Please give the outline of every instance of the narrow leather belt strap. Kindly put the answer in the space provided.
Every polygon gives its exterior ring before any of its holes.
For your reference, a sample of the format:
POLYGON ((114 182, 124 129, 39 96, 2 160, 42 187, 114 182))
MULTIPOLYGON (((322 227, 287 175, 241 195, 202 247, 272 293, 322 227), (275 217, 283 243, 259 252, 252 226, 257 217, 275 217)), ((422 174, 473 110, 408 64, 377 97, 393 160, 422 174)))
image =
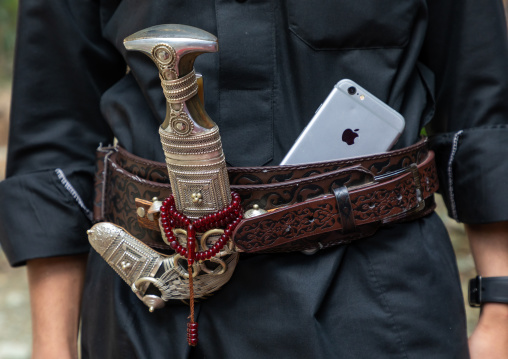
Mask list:
MULTIPOLYGON (((328 247, 371 235, 383 224, 410 220, 427 214, 434 210, 433 193, 438 189, 438 184, 433 153, 427 150, 427 141, 423 139, 415 145, 399 150, 376 155, 345 160, 295 166, 277 166, 228 169, 232 189, 241 195, 243 208, 247 210, 256 205, 270 212, 263 215, 243 220, 232 236, 239 251, 252 252, 276 252, 328 247)), ((95 221, 108 221, 120 225, 137 238, 154 248, 169 249, 158 232, 157 217, 150 221, 137 215, 136 200, 150 200, 154 197, 162 199, 171 194, 166 164, 141 159, 116 146, 115 148, 99 148, 98 153, 94 215, 95 221)))

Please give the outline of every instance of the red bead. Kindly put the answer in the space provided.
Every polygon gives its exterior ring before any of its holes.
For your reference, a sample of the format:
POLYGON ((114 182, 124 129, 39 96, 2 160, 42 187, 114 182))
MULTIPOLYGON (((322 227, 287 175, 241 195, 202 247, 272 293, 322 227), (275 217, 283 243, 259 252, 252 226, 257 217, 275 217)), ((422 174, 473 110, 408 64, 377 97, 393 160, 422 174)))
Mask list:
POLYGON ((176 249, 178 245, 178 242, 176 241, 172 241, 171 243, 170 241, 170 246, 172 249, 176 249))

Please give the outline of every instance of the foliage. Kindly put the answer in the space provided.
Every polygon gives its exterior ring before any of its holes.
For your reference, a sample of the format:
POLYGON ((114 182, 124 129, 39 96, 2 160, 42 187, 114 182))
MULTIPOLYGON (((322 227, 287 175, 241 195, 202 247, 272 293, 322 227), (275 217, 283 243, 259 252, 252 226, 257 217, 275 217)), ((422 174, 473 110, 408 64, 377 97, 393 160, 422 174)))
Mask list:
POLYGON ((0 82, 9 81, 12 73, 12 63, 14 52, 17 15, 18 0, 0 0, 0 82))

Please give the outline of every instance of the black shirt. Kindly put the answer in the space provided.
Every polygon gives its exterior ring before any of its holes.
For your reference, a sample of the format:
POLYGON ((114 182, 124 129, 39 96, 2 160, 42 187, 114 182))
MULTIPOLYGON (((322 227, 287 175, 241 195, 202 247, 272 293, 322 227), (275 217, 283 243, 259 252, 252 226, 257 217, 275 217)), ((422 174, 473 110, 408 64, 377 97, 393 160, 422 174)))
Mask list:
MULTIPOLYGON (((406 118, 406 128, 396 147, 403 147, 416 142, 423 127, 432 135, 438 163, 441 187, 451 215, 459 221, 481 223, 508 220, 507 191, 503 180, 507 177, 508 71, 508 51, 502 2, 498 1, 419 0, 403 1, 346 0, 313 2, 306 0, 267 1, 261 0, 207 2, 194 0, 55 1, 25 0, 20 5, 8 158, 7 179, 0 184, 0 239, 11 264, 19 265, 30 259, 87 252, 89 248, 85 232, 88 227, 93 188, 94 152, 99 143, 110 144, 115 136, 123 147, 141 157, 164 161, 157 130, 165 115, 165 102, 155 66, 143 54, 125 51, 122 42, 125 37, 141 29, 163 23, 179 23, 198 27, 217 35, 219 42, 219 53, 199 56, 195 69, 204 75, 206 109, 220 129, 227 162, 234 166, 278 164, 335 83, 344 78, 350 78, 400 112, 406 118)), ((93 253, 87 291, 100 293, 108 286, 110 301, 128 296, 118 279, 97 273, 100 260, 93 253)), ((257 262, 261 273, 268 273, 270 266, 265 255, 244 260, 257 262)), ((342 263, 342 247, 325 268, 334 273, 342 263)), ((440 232, 439 239, 447 236, 432 218, 433 233, 440 232)), ((118 315, 111 322, 118 323, 127 312, 109 308, 118 315)), ((445 262, 453 269, 453 259, 448 247, 445 262)), ((322 280, 309 276, 319 289, 326 286, 322 280)), ((313 258, 302 267, 327 262, 313 258)), ((308 308, 310 300, 293 305, 297 308, 308 308)), ((300 262, 296 254, 283 258, 300 262)), ((135 343, 133 332, 126 336, 135 343)), ((393 251, 403 251, 398 243, 393 251)), ((120 327, 112 324, 113 332, 120 327)))

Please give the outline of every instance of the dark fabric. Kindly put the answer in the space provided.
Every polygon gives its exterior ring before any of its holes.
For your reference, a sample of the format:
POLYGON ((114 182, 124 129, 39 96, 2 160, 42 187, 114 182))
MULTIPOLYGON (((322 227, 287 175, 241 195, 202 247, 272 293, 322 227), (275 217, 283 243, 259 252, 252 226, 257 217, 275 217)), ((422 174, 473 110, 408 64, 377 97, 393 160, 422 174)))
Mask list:
MULTIPOLYGON (((65 188, 55 170, 43 170, 16 176, 0 182, 0 214, 2 218, 0 222, 0 231, 2 231, 2 248, 13 265, 17 265, 27 258, 39 258, 83 253, 89 250, 86 232, 91 223, 84 209, 79 207, 70 193, 65 188)), ((78 181, 83 175, 79 173, 71 173, 65 178, 78 181)))
POLYGON ((452 247, 440 219, 435 214, 416 222, 382 229, 376 236, 345 246, 323 250, 312 256, 296 253, 269 255, 242 255, 231 281, 214 295, 198 304, 199 345, 191 351, 186 342, 186 324, 189 307, 176 303, 150 314, 147 309, 98 254, 91 252, 82 325, 83 332, 84 358, 254 358, 336 358, 347 359, 370 358, 468 358, 463 301, 452 247))
MULTIPOLYGON (((508 120, 508 53, 501 1, 447 0, 382 1, 366 0, 310 1, 154 0, 146 3, 135 0, 21 0, 7 171, 8 179, 0 185, 1 212, 0 240, 12 265, 19 265, 32 258, 85 252, 88 247, 83 231, 87 226, 86 208, 91 209, 94 148, 100 143, 111 143, 114 135, 126 149, 144 158, 164 161, 157 131, 166 111, 156 68, 146 56, 123 49, 122 39, 139 30, 156 24, 179 23, 199 27, 219 36, 220 53, 200 55, 195 65, 204 76, 206 109, 220 127, 227 160, 231 165, 278 164, 334 84, 344 77, 354 80, 404 115, 407 126, 396 148, 415 143, 424 124, 435 138, 442 189, 452 215, 462 222, 481 223, 508 219, 507 188, 499 181, 507 177, 506 146, 502 146, 508 120), (40 216, 38 221, 20 222, 23 217, 40 216), (55 176, 55 169, 61 169, 67 180, 55 176)), ((299 254, 243 257, 230 284, 200 305, 200 346, 189 354, 196 357, 338 357, 467 358, 463 312, 453 254, 446 234, 435 215, 417 222, 386 229, 374 237, 349 246, 327 250, 310 257, 299 254)), ((184 341, 186 306, 175 304, 152 315, 93 250, 90 256, 83 312, 83 358, 133 358, 184 357, 189 351, 184 341)))

